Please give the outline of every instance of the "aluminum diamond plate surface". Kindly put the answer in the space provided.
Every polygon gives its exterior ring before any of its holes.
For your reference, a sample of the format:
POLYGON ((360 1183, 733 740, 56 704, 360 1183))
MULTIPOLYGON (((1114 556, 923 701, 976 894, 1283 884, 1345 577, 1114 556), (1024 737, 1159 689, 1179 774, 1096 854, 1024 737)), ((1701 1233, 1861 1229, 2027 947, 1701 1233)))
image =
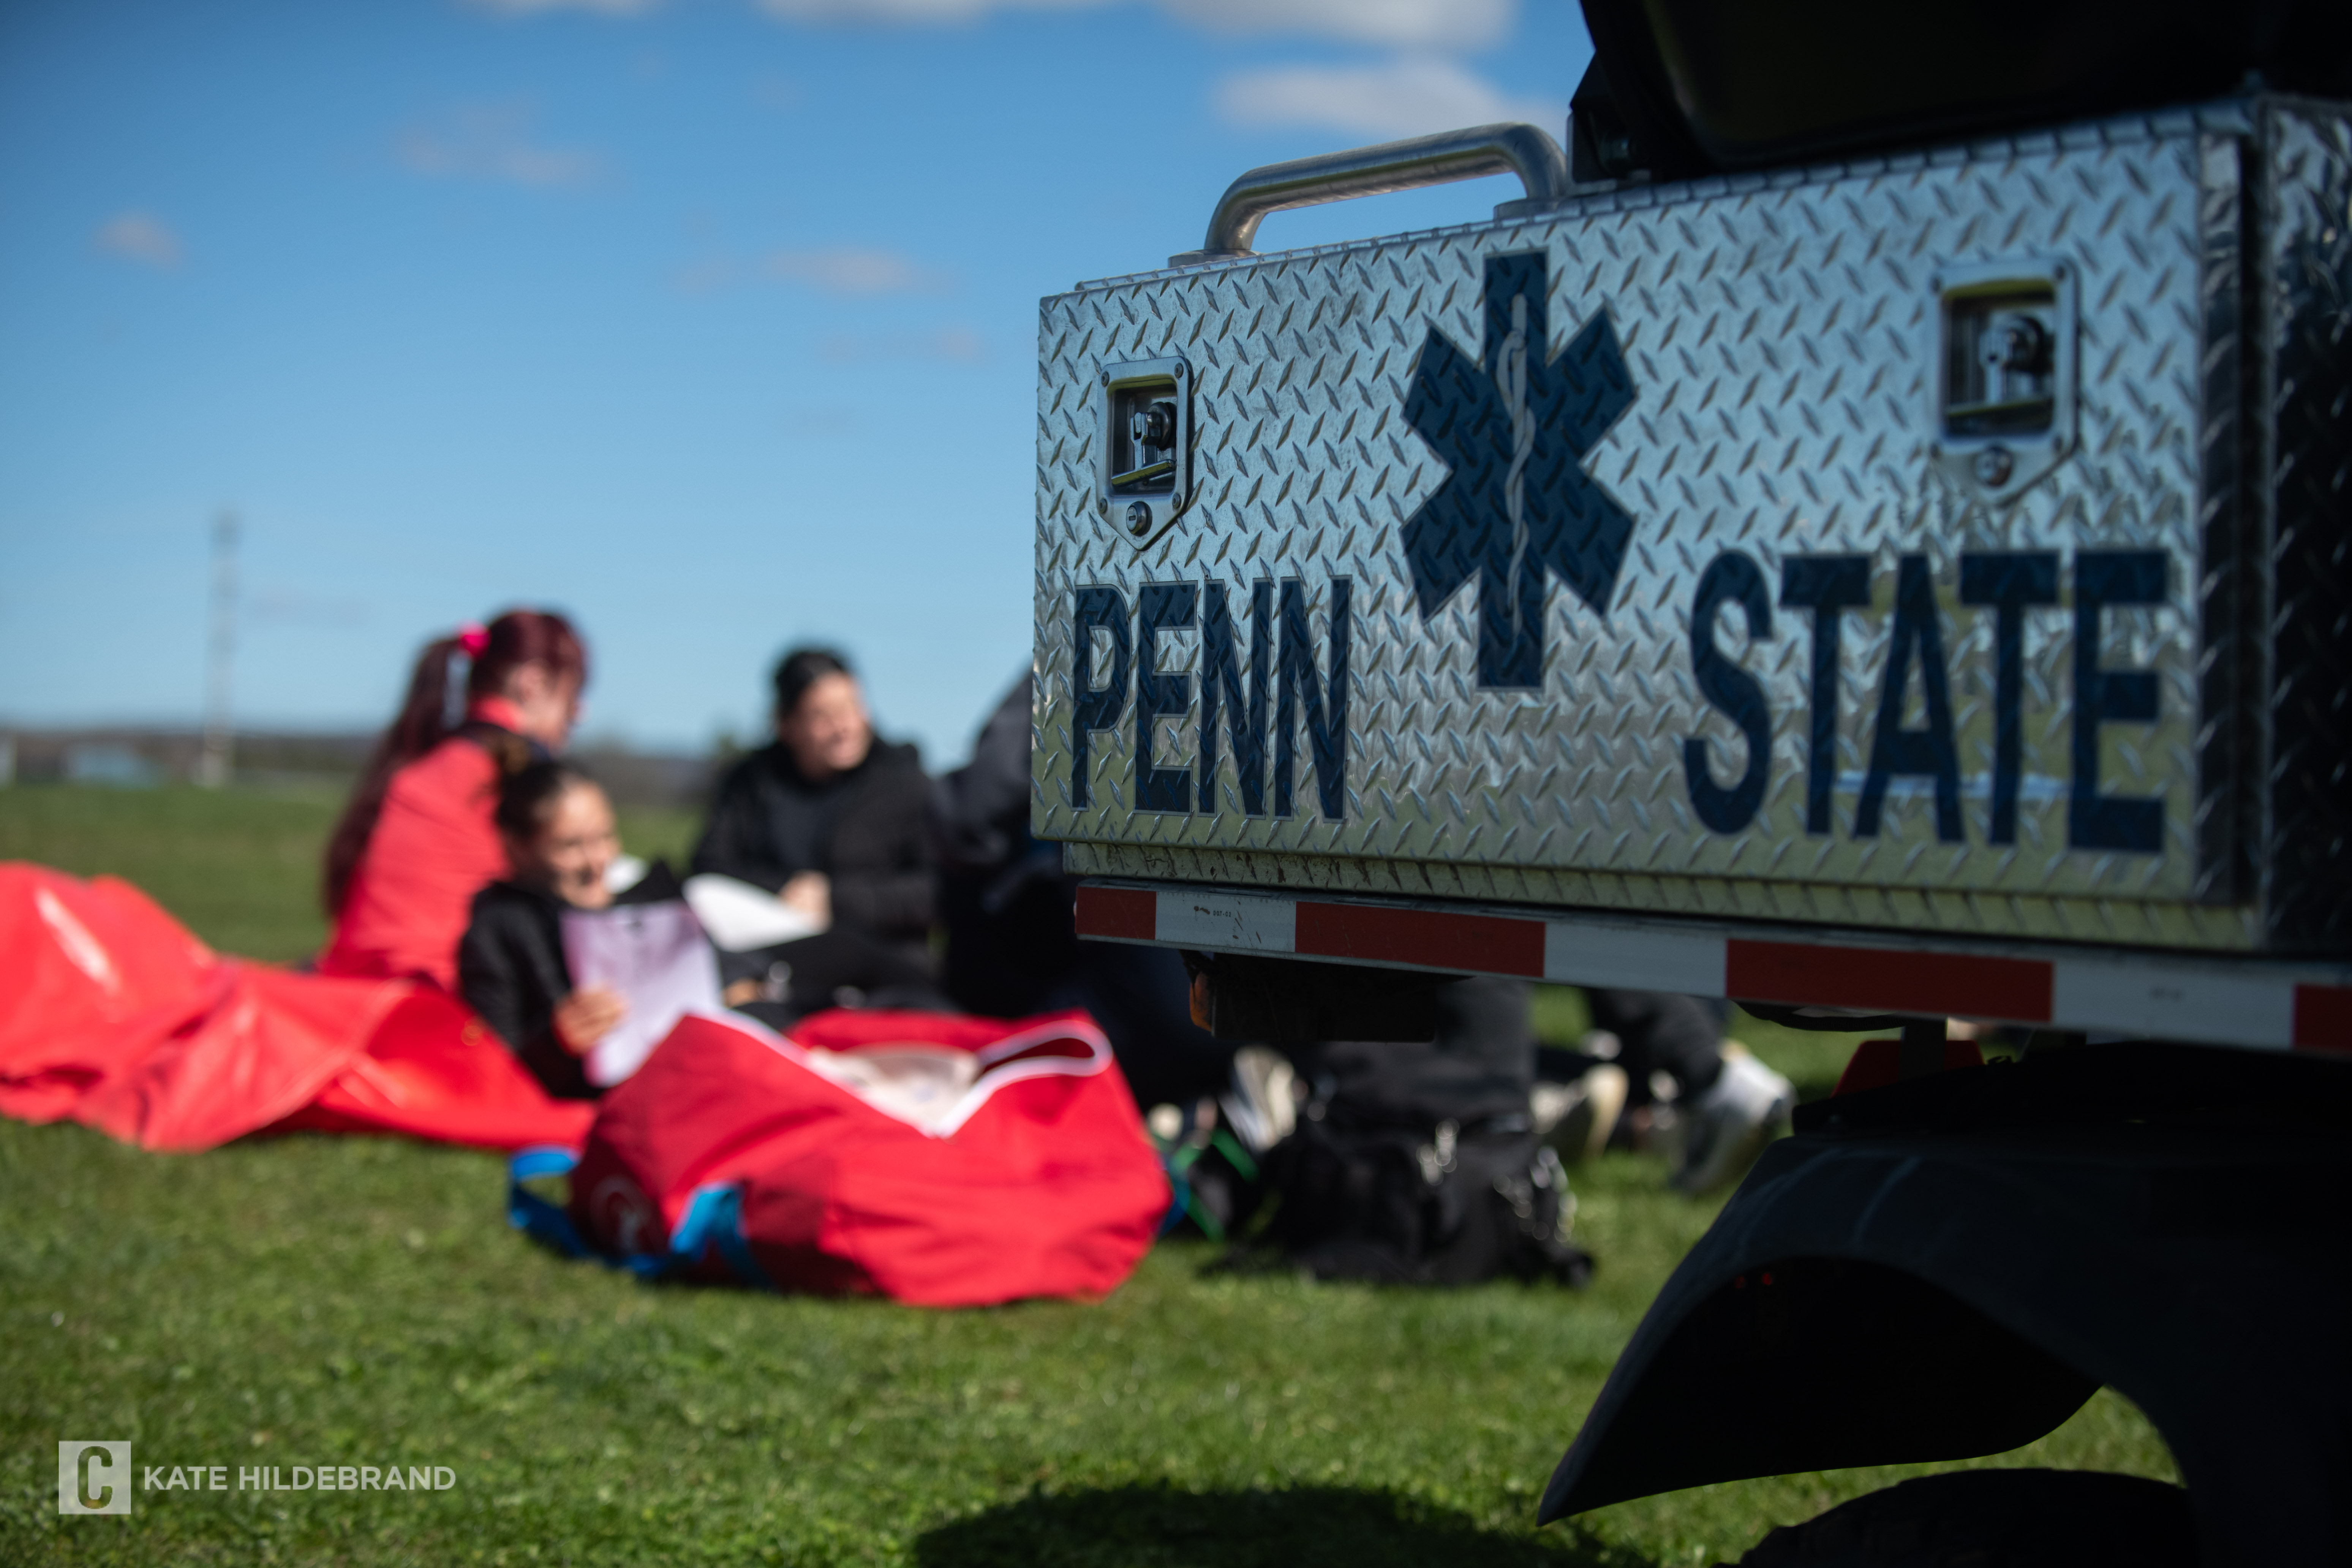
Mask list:
POLYGON ((2352 595, 2352 125, 2338 114, 2281 108, 2266 116, 2270 153, 2264 254, 2275 421, 2266 455, 2272 478, 2274 658, 2269 714, 2273 752, 2269 772, 2274 867, 2269 889, 2273 933, 2283 945, 2339 949, 2352 934, 2352 628, 2347 614, 2352 595))
MULTIPOLYGON (((2109 122, 1919 158, 1593 197, 1545 216, 1111 280, 1043 301, 1040 331, 1034 826, 1075 872, 2217 948, 2263 942, 2249 865, 2263 836, 2247 765, 2267 739, 2224 697, 2262 690, 2255 536, 2232 499, 2247 445, 2234 422, 2242 109, 2109 122), (1942 456, 1936 330, 1947 273, 2056 265, 2070 295, 2076 407, 2054 468, 2006 497, 1964 482, 1942 456), (1097 379, 1103 364, 1181 355, 1191 367, 1193 504, 1140 549, 1097 502, 1097 379)), ((2345 755, 2341 615, 2314 638, 2300 692, 2335 697, 2322 744, 2345 755)), ((2336 228, 2301 242, 2307 292, 2342 285, 2346 213, 2338 190, 2336 228)), ((2319 120, 2299 158, 2341 176, 2343 125, 2319 120)), ((2342 469, 2341 405, 2305 444, 2342 469)), ((2341 776, 2299 809, 2347 818, 2341 776)))

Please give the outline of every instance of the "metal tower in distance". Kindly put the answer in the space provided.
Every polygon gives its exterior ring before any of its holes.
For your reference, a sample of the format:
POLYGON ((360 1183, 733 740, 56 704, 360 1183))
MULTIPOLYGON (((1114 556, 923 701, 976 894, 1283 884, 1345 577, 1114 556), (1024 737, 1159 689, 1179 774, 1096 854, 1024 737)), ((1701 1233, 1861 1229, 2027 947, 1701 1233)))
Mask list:
POLYGON ((203 745, 194 771, 194 781, 203 787, 216 788, 228 783, 234 768, 234 739, 232 726, 233 668, 236 646, 236 613, 238 590, 236 559, 239 526, 235 513, 223 512, 214 524, 203 745))

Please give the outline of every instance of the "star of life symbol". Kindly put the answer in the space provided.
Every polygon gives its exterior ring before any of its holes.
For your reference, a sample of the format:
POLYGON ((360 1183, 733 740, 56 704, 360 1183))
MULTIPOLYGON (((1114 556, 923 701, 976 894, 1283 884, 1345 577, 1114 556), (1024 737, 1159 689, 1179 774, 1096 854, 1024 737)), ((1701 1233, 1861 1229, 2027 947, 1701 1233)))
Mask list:
POLYGON ((1477 684, 1483 688, 1539 688, 1542 683, 1546 575, 1556 575, 1592 610, 1605 616, 1632 534, 1633 519, 1581 469, 1580 460, 1633 402, 1635 394, 1613 327, 1604 313, 1588 321, 1556 356, 1548 356, 1548 258, 1537 253, 1490 257, 1484 276, 1486 364, 1482 367, 1433 326, 1425 337, 1403 407, 1405 420, 1451 471, 1402 527, 1402 542, 1424 624, 1475 577, 1478 585, 1477 684))

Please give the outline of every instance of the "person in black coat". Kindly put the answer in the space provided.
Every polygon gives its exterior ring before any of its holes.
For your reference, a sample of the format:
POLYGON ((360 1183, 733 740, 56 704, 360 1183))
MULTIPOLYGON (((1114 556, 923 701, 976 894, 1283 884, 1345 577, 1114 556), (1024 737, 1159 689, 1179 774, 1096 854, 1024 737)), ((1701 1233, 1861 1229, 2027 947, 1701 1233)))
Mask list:
POLYGON ((513 867, 509 878, 488 885, 472 900, 470 923, 458 946, 459 992, 551 1096, 590 1100, 604 1092, 586 1079, 582 1058, 625 1016, 626 1003, 618 994, 604 987, 575 989, 562 949, 562 911, 679 898, 678 883, 659 861, 617 896, 607 887, 607 874, 619 851, 611 806, 600 786, 581 769, 560 761, 543 760, 525 767, 504 783, 494 816, 513 867))
POLYGON ((775 894, 782 903, 827 926, 819 935, 747 953, 722 953, 721 971, 730 1005, 778 1007, 782 1020, 833 1005, 938 1007, 928 944, 934 913, 933 869, 923 820, 929 786, 916 747, 877 739, 856 677, 838 653, 803 647, 787 654, 774 671, 776 742, 745 757, 722 778, 691 866, 694 873, 723 875, 775 894))
POLYGON ((969 764, 943 777, 934 788, 931 822, 941 864, 941 917, 946 929, 945 984, 958 1005, 975 1013, 1005 1017, 1083 1006, 1099 1022, 1139 1106, 1189 1104, 1227 1090, 1236 1046, 1211 1036, 1191 1021, 1188 976, 1174 949, 1079 941, 1074 925, 1075 880, 1062 875, 1059 846, 1030 837, 1032 680, 1024 679, 1011 689, 983 727, 969 764))

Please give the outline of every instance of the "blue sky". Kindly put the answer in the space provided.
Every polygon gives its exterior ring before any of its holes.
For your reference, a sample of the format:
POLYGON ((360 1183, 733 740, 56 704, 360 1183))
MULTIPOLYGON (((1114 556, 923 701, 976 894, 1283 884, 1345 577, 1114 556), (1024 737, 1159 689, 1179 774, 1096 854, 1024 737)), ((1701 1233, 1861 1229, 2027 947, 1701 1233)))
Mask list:
MULTIPOLYGON (((1027 659, 1036 300, 1079 280, 1145 268, 1197 244, 1216 194, 1251 165, 1489 119, 1559 123, 1590 50, 1571 0, 15 0, 0 11, 0 724, 194 721, 200 710, 208 528, 228 508, 245 530, 237 718, 251 728, 381 724, 422 640, 511 603, 555 605, 576 616, 594 651, 588 731, 680 747, 758 727, 765 668, 793 640, 836 641, 864 668, 885 725, 948 764, 1027 659)), ((1486 181, 1269 218, 1264 249, 1475 219, 1517 187, 1486 181)))

